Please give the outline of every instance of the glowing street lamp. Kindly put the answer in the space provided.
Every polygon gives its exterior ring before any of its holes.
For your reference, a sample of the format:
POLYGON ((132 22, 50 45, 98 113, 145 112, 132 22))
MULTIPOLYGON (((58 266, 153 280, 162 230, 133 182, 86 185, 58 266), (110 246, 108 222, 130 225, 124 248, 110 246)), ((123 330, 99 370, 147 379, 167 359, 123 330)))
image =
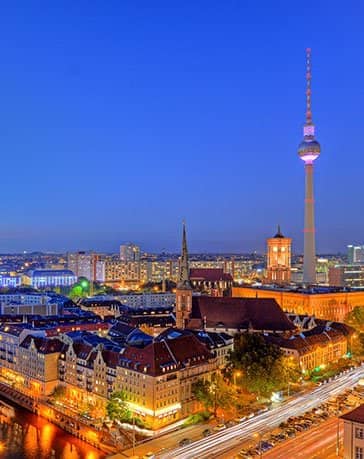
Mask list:
POLYGON ((234 371, 233 374, 234 385, 236 386, 236 378, 238 378, 243 374, 239 371, 234 371))

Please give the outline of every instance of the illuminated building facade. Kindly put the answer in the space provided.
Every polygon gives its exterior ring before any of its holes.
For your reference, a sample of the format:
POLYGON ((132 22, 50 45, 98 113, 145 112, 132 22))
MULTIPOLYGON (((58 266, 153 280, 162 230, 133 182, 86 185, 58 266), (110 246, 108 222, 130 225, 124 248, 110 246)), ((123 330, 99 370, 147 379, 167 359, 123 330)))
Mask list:
POLYGON ((266 335, 264 337, 266 341, 272 344, 278 345, 286 356, 295 360, 303 373, 309 372, 319 368, 323 369, 326 365, 337 362, 340 359, 346 357, 348 349, 348 341, 346 336, 342 333, 334 329, 329 327, 323 330, 321 328, 316 331, 301 332, 299 335, 293 335, 288 338, 266 335))
POLYGON ((307 83, 306 92, 306 122, 304 126, 304 139, 300 144, 298 150, 299 157, 304 161, 305 167, 305 200, 304 223, 304 252, 303 281, 306 284, 316 284, 316 255, 315 236, 314 213, 313 173, 313 164, 319 155, 321 150, 320 145, 315 138, 315 127, 312 120, 311 101, 311 51, 308 47, 306 51, 307 62, 306 79, 307 83))
POLYGON ((239 287, 233 287, 232 292, 232 297, 257 298, 274 298, 284 311, 300 314, 309 315, 314 315, 315 317, 334 321, 343 321, 346 315, 356 306, 360 306, 364 304, 364 291, 354 291, 337 288, 321 287, 314 289, 303 289, 299 290, 279 288, 239 287))
POLYGON ((39 397, 43 397, 51 394, 59 383, 58 370, 58 363, 60 354, 65 344, 57 339, 50 339, 28 335, 20 344, 19 349, 16 370, 20 374, 23 379, 24 388, 39 397))
POLYGON ((67 349, 60 354, 59 379, 66 388, 70 402, 79 408, 92 405, 92 410, 98 412, 103 416, 107 400, 113 391, 121 390, 125 393, 127 406, 136 415, 150 428, 155 429, 173 422, 201 408, 194 398, 191 390, 193 382, 200 378, 210 379, 217 368, 217 359, 194 335, 182 336, 167 342, 166 340, 154 341, 142 348, 129 346, 120 350, 106 349, 99 345, 94 346, 81 341, 73 341, 68 337, 63 338, 68 344, 67 349))
POLYGON ((100 256, 94 253, 89 253, 82 251, 78 252, 68 254, 68 260, 67 265, 69 270, 70 270, 78 277, 84 277, 90 281, 96 281, 97 263, 100 256))
POLYGON ((39 269, 30 271, 23 276, 23 285, 29 285, 34 288, 39 289, 54 287, 60 287, 64 286, 68 287, 74 285, 77 281, 77 276, 70 270, 42 270, 39 269))
POLYGON ((139 262, 140 260, 140 247, 132 243, 127 243, 129 244, 124 244, 120 246, 120 260, 125 263, 126 262, 139 262))
POLYGON ((267 239, 267 282, 277 284, 286 284, 290 282, 291 276, 291 239, 283 236, 278 225, 278 230, 274 237, 267 239))
POLYGON ((191 284, 195 290, 203 292, 210 294, 214 296, 223 296, 224 294, 228 294, 233 283, 233 278, 231 274, 227 273, 226 274, 222 268, 191 268, 190 271, 189 276, 191 284))
POLYGON ((333 266, 329 268, 329 285, 334 286, 364 289, 364 265, 358 264, 351 264, 349 265, 339 265, 333 266))
POLYGON ((348 264, 363 263, 364 263, 364 245, 355 246, 353 245, 349 245, 347 246, 348 252, 347 251, 348 260, 348 264))

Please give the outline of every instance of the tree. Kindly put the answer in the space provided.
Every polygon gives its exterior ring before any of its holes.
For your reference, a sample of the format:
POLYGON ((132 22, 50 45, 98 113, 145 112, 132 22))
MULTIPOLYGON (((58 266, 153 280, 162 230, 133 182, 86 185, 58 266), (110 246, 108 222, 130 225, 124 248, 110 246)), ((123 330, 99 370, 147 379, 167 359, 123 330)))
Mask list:
POLYGON ((211 381, 199 380, 192 384, 192 392, 197 400, 201 402, 206 410, 208 411, 212 409, 215 417, 218 408, 226 409, 230 407, 233 401, 235 395, 233 389, 227 385, 221 375, 215 374, 211 381))
POLYGON ((110 420, 129 421, 131 418, 131 414, 125 401, 126 397, 124 391, 117 391, 112 393, 106 407, 106 411, 110 420))
POLYGON ((286 388, 289 382, 296 381, 299 376, 299 372, 297 364, 292 359, 285 357, 278 345, 267 343, 262 335, 246 333, 242 333, 235 336, 234 349, 229 355, 230 364, 228 370, 231 376, 236 369, 242 374, 238 381, 241 384, 250 392, 265 396, 270 396, 273 391, 277 391, 286 388))
POLYGON ((62 385, 57 385, 54 390, 52 394, 53 399, 58 401, 64 399, 66 395, 66 387, 62 385))
POLYGON ((345 323, 355 328, 360 331, 364 331, 364 306, 356 306, 352 311, 347 314, 344 320, 345 323))

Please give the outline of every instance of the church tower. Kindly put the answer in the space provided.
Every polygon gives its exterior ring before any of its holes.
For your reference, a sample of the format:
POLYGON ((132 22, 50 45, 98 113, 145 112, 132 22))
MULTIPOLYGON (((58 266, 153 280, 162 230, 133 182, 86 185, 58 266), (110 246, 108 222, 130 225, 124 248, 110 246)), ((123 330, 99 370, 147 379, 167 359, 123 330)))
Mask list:
POLYGON ((192 289, 189 278, 189 273, 188 252, 187 245, 186 230, 185 223, 183 223, 183 230, 182 251, 180 263, 180 268, 179 281, 176 288, 176 324, 177 328, 185 328, 186 323, 189 318, 192 308, 192 289))
POLYGON ((282 233, 279 224, 276 236, 267 239, 267 282, 277 284, 285 284, 290 282, 291 272, 291 238, 284 237, 282 233))

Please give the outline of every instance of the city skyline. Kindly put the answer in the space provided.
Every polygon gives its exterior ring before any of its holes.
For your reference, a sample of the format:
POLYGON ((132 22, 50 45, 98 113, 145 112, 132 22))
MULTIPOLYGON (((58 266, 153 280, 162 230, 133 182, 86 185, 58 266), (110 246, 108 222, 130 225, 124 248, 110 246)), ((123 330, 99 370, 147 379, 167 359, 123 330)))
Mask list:
POLYGON ((362 207, 361 172, 364 163, 361 152, 361 108, 364 104, 361 82, 364 65, 359 50, 362 42, 360 17, 363 6, 348 5, 343 16, 339 2, 330 3, 330 9, 312 2, 312 8, 284 2, 278 7, 263 2, 261 9, 236 5, 186 4, 180 9, 161 2, 152 9, 145 3, 136 8, 131 2, 87 5, 87 21, 82 20, 82 3, 64 8, 27 6, 24 1, 23 10, 7 5, 1 18, 2 100, 1 119, 3 134, 0 146, 3 153, 3 199, 1 204, 0 252, 94 249, 100 251, 116 250, 121 241, 133 240, 149 251, 179 251, 179 223, 186 217, 192 252, 263 252, 265 242, 279 222, 285 234, 293 239, 293 252, 303 252, 303 209, 304 179, 296 150, 304 115, 304 49, 311 46, 315 56, 315 87, 314 110, 320 140, 325 147, 315 179, 317 226, 317 253, 345 251, 346 245, 354 241, 362 243, 364 219, 358 210, 362 207), (344 37, 336 33, 338 23, 346 32, 344 37), (307 22, 311 24, 309 33, 301 34, 307 22), (287 22, 287 15, 296 18, 287 22))

